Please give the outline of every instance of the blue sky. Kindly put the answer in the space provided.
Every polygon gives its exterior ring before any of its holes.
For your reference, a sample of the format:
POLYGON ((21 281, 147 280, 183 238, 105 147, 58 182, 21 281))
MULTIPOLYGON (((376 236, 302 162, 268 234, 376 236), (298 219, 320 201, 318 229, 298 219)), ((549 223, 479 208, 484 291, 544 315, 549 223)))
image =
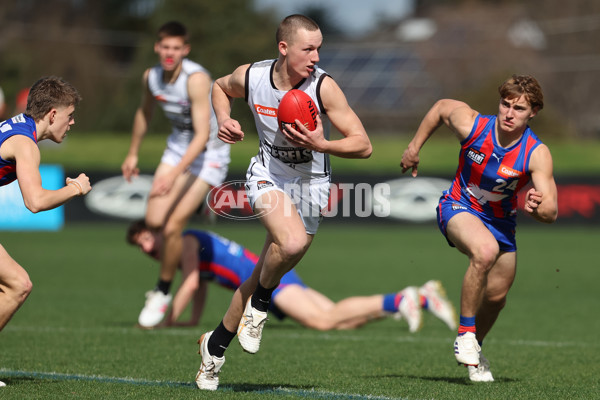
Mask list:
POLYGON ((324 7, 328 10, 333 21, 349 35, 358 36, 365 33, 374 28, 379 17, 383 15, 387 18, 401 18, 411 12, 413 0, 254 0, 256 8, 260 10, 267 8, 272 8, 276 10, 277 14, 280 18, 290 14, 303 11, 306 7, 316 5, 324 7))

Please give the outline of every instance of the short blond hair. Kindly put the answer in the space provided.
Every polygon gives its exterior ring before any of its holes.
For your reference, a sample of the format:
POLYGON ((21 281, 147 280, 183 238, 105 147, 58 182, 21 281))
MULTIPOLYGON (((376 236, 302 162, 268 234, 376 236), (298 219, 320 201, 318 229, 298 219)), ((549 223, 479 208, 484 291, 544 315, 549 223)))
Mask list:
POLYGON ((278 45, 282 41, 289 43, 293 42, 294 35, 298 29, 305 29, 312 32, 320 29, 318 25, 315 21, 310 18, 300 14, 294 14, 284 18, 281 22, 277 30, 276 35, 276 41, 278 45))
POLYGON ((537 80, 533 77, 529 75, 513 75, 498 88, 501 98, 511 99, 525 95, 524 96, 530 104, 532 108, 542 109, 544 105, 543 95, 541 87, 537 80))

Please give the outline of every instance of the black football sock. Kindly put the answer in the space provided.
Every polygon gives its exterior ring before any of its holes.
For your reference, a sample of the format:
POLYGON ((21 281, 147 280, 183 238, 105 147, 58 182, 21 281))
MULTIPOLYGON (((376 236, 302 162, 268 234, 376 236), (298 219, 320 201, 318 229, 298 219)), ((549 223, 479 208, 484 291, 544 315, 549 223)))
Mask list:
POLYGON ((219 325, 213 332, 207 344, 208 352, 212 355, 220 358, 224 356, 224 353, 230 343, 236 335, 236 332, 231 332, 226 329, 222 321, 219 325))
POLYGON ((158 282, 155 290, 156 290, 160 291, 166 295, 169 293, 171 284, 173 282, 169 281, 159 280, 158 282))
POLYGON ((271 297, 273 292, 277 286, 269 289, 264 288, 259 282, 257 287, 253 294, 251 298, 251 303, 252 307, 259 311, 263 312, 267 312, 270 304, 271 297))

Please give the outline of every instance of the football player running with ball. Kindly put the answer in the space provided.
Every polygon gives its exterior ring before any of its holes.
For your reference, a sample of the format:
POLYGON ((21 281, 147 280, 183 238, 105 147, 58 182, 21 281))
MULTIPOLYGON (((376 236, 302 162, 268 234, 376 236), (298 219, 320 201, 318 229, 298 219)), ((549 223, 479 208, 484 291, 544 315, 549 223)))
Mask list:
POLYGON ((507 294, 515 278, 517 258, 515 234, 518 192, 531 180, 533 187, 525 193, 524 211, 540 222, 551 223, 557 219, 557 190, 553 175, 553 164, 550 151, 530 129, 527 123, 544 107, 542 90, 535 77, 513 75, 499 87, 500 101, 497 115, 482 115, 463 102, 447 99, 439 100, 424 117, 414 137, 403 154, 401 162, 402 172, 412 170, 412 175, 416 176, 421 148, 438 127, 444 124, 454 132, 461 145, 458 168, 452 186, 441 196, 437 210, 438 223, 449 244, 468 256, 469 264, 463 279, 460 308, 460 324, 454 346, 456 361, 467 366, 471 381, 493 381, 488 360, 481 353, 481 345, 505 305, 507 294))
POLYGON ((246 190, 255 215, 260 219, 267 232, 265 243, 253 273, 235 292, 223 320, 215 330, 205 333, 199 340, 202 363, 195 381, 201 389, 216 390, 219 382, 219 372, 225 360, 224 351, 236 334, 245 352, 254 353, 258 351, 272 294, 279 284, 282 277, 298 263, 308 249, 322 219, 320 211, 327 206, 330 182, 329 154, 349 158, 369 158, 372 150, 371 143, 359 118, 349 106, 343 93, 333 79, 317 66, 323 38, 319 27, 313 20, 301 15, 290 15, 280 23, 276 36, 279 58, 240 66, 231 74, 216 80, 212 94, 212 101, 219 127, 219 136, 224 142, 232 144, 244 139, 244 133, 238 121, 231 117, 231 100, 242 97, 248 104, 254 116, 260 142, 259 154, 252 158, 247 173, 246 190), (283 131, 279 129, 275 112, 283 96, 291 89, 299 89, 307 93, 318 107, 317 125, 315 131, 310 131, 298 121, 296 130, 289 125, 283 131), (328 119, 344 137, 337 140, 329 140, 328 119), (286 154, 302 155, 287 158, 286 154))

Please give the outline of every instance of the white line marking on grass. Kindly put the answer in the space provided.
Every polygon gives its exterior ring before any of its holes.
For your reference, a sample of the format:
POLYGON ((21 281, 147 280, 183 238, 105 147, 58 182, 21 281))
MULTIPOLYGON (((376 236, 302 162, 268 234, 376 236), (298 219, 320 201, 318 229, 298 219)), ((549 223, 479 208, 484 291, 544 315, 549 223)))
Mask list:
MULTIPOLYGON (((199 390, 193 382, 186 382, 164 381, 138 379, 126 377, 112 377, 97 375, 69 374, 53 372, 28 371, 10 370, 0 368, 0 374, 5 377, 14 378, 26 378, 68 381, 80 381, 104 383, 117 383, 143 386, 184 387, 188 387, 195 390, 199 390)), ((304 398, 313 399, 337 399, 360 400, 403 400, 402 398, 382 396, 340 393, 310 389, 293 389, 282 387, 275 387, 256 390, 251 388, 248 392, 263 394, 282 394, 286 396, 291 395, 304 398)), ((222 392, 231 392, 239 390, 227 385, 222 385, 218 390, 222 392)))
POLYGON ((274 389, 261 391, 261 393, 282 393, 286 395, 291 395, 309 398, 323 398, 344 399, 359 400, 363 399, 368 400, 403 400, 403 398, 399 398, 383 396, 370 395, 348 394, 339 393, 312 389, 308 390, 292 389, 279 387, 274 389))
POLYGON ((9 370, 1 368, 0 373, 5 377, 13 377, 18 378, 22 377, 38 379, 57 380, 91 381, 105 383, 119 383, 139 385, 160 386, 179 386, 183 387, 187 386, 195 388, 195 384, 188 382, 160 381, 156 381, 123 377, 110 377, 98 375, 67 374, 63 373, 51 372, 27 371, 9 370))

